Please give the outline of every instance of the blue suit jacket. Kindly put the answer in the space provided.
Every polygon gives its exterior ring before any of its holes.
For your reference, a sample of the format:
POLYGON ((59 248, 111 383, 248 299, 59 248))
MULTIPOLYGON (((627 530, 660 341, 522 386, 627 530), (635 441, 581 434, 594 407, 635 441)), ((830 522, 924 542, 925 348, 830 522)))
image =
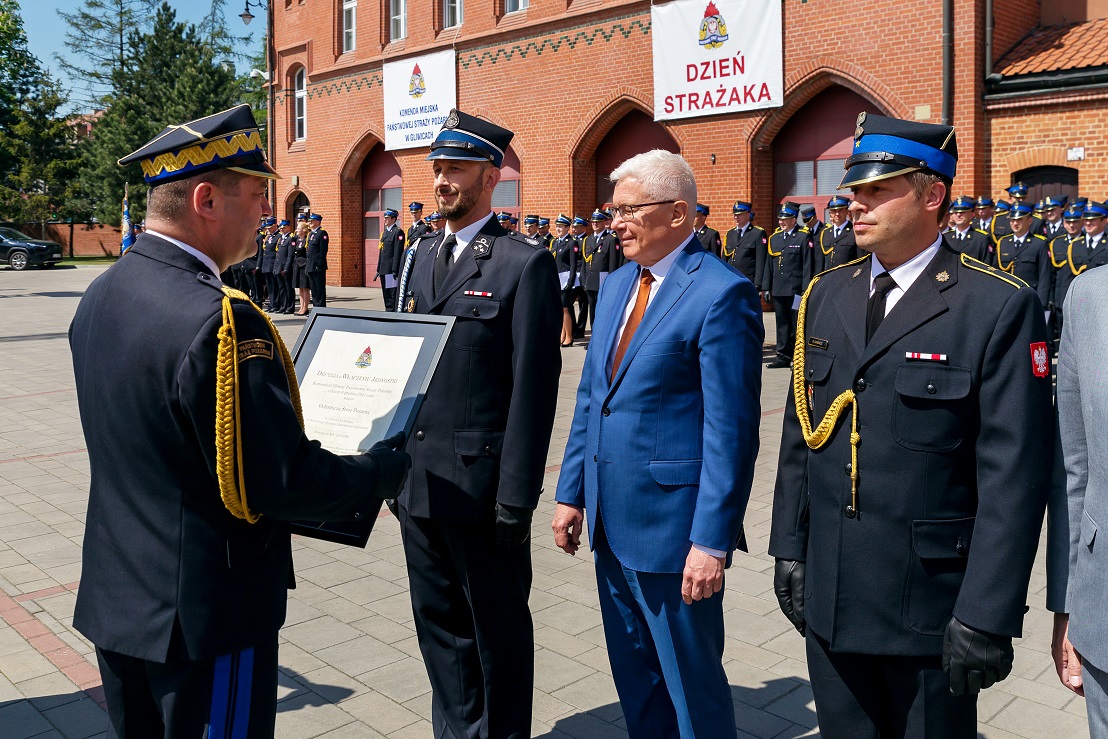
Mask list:
POLYGON ((736 270, 707 254, 694 237, 685 244, 648 308, 614 379, 610 383, 608 364, 626 305, 638 283, 638 266, 630 262, 611 274, 599 295, 596 326, 582 372, 575 413, 558 484, 556 501, 585 507, 590 532, 594 532, 599 512, 612 551, 624 566, 639 572, 682 572, 691 544, 729 552, 734 548, 748 500, 759 441, 761 358, 764 333, 760 307, 753 284, 736 270))

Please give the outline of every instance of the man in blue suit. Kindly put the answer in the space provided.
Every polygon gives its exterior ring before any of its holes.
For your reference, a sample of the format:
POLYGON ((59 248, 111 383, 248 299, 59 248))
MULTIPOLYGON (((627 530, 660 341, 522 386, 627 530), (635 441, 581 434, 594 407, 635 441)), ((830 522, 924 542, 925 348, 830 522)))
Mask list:
POLYGON ((690 167, 680 156, 657 149, 629 159, 613 172, 614 227, 629 262, 611 274, 599 294, 597 322, 583 371, 556 497, 558 503, 552 526, 556 544, 570 555, 576 553, 586 512, 610 663, 630 737, 735 737, 732 698, 723 666, 723 572, 737 543, 751 485, 758 445, 761 346, 764 334, 756 289, 748 279, 704 250, 692 231, 697 187, 690 167))

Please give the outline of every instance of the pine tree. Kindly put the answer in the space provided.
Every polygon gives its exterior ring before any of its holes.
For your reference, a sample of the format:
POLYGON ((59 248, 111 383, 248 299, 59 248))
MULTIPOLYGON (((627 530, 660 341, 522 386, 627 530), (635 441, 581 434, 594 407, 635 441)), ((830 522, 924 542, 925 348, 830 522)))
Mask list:
POLYGON ((130 184, 130 203, 132 220, 141 220, 145 212, 145 184, 140 166, 136 163, 122 169, 116 162, 154 137, 167 125, 194 119, 230 108, 238 101, 240 91, 231 70, 223 68, 195 26, 177 22, 175 13, 166 2, 158 8, 150 33, 132 33, 128 40, 134 51, 111 80, 116 92, 107 99, 107 109, 86 149, 81 181, 95 207, 95 214, 100 221, 114 225, 120 222, 120 203, 126 182, 130 184))
POLYGON ((66 47, 75 56, 76 62, 56 53, 55 58, 61 70, 72 79, 80 83, 79 102, 87 108, 103 108, 105 99, 115 91, 113 77, 123 69, 130 52, 127 38, 134 33, 149 29, 157 4, 156 0, 84 0, 81 7, 72 12, 57 11, 69 27, 65 35, 66 47))
MULTIPOLYGON (((0 131, 10 131, 15 122, 20 107, 32 92, 41 73, 38 61, 29 51, 17 0, 0 0, 0 131)), ((10 174, 15 164, 15 152, 8 147, 0 144, 0 183, 10 174)))

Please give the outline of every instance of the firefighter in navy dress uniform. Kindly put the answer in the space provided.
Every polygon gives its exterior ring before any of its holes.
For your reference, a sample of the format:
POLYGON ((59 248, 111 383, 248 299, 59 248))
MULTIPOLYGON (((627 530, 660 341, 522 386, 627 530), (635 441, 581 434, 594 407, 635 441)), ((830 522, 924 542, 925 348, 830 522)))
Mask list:
POLYGON ((797 225, 798 205, 791 202, 781 204, 778 213, 778 229, 770 236, 765 267, 761 286, 767 300, 772 303, 776 320, 776 358, 766 367, 773 368, 788 368, 792 360, 797 318, 796 306, 804 289, 804 278, 810 276, 812 253, 812 245, 808 229, 797 225))
POLYGON ((950 227, 943 234, 948 244, 957 251, 964 253, 982 262, 991 263, 992 257, 991 240, 988 233, 973 226, 974 200, 967 196, 961 196, 952 200, 949 210, 949 217, 950 227))
POLYGON ((849 219, 849 198, 837 195, 830 199, 828 206, 829 222, 823 226, 818 236, 814 238, 815 246, 813 264, 813 275, 858 258, 859 253, 856 244, 852 225, 849 219))
POLYGON ((996 255, 997 267, 1021 280, 1037 292, 1044 307, 1049 304, 1052 279, 1052 267, 1046 239, 1040 235, 1031 232, 1032 207, 1025 203, 1016 203, 1009 212, 1008 221, 1012 232, 1001 238, 997 246, 996 255))
POLYGON ((381 246, 379 253, 376 277, 381 281, 384 310, 391 311, 397 303, 397 283, 402 268, 405 245, 405 232, 397 225, 398 211, 390 208, 383 211, 383 218, 385 229, 380 240, 381 246))
POLYGON ((326 307, 326 271, 328 267, 327 256, 329 241, 329 235, 321 226, 322 216, 313 212, 309 217, 311 229, 307 243, 307 260, 306 271, 310 285, 310 293, 313 306, 318 307, 326 307))
POLYGON ((422 217, 423 203, 414 200, 408 207, 413 223, 407 230, 406 235, 405 243, 409 245, 413 244, 433 229, 422 217))
POLYGON ((588 302, 589 327, 594 327, 597 301, 602 282, 623 263, 620 248, 619 238, 607 227, 610 221, 610 217, 607 212, 597 209, 589 216, 593 232, 586 237, 581 247, 582 263, 581 275, 582 283, 588 302))
POLYGON ((717 257, 721 257, 722 249, 722 238, 717 230, 707 226, 706 221, 710 213, 710 208, 707 204, 696 203, 693 224, 695 234, 704 249, 717 257))
MULTIPOLYGON (((1063 306, 1069 287, 1076 275, 1071 264, 1070 256, 1073 251, 1075 242, 1084 240, 1082 216, 1084 212, 1084 207, 1073 203, 1065 209, 1062 219, 1062 228, 1060 233, 1050 240, 1048 248, 1053 272, 1050 303, 1051 315, 1052 340, 1056 348, 1060 338, 1063 320, 1063 306)), ((1080 243, 1077 248, 1082 248, 1080 243)))
POLYGON ((539 217, 538 226, 538 237, 537 237, 544 246, 549 249, 553 241, 554 237, 550 232, 550 219, 546 217, 539 217))
POLYGON ((807 661, 821 734, 829 739, 972 739, 977 736, 976 693, 1009 675, 1013 659, 1012 639, 1021 635, 1028 586, 1049 489, 1053 440, 1051 382, 1042 307, 1036 293, 1018 280, 950 248, 937 229, 955 173, 957 153, 954 128, 862 114, 842 186, 853 191, 852 211, 858 247, 873 253, 824 273, 812 281, 801 303, 793 381, 787 401, 773 505, 769 553, 776 558, 774 588, 783 612, 806 639, 807 661))
POLYGON ((530 737, 534 675, 534 634, 527 601, 531 583, 530 524, 541 491, 556 403, 561 360, 558 344, 562 313, 555 259, 537 240, 501 228, 492 217, 491 201, 512 132, 454 109, 431 145, 435 197, 448 225, 440 238, 420 240, 405 302, 407 312, 456 317, 456 321, 407 445, 414 466, 398 502, 417 636, 432 688, 431 714, 434 737, 530 737))
POLYGON ((409 459, 383 442, 366 454, 337 457, 304 434, 292 360, 269 318, 242 293, 220 284, 218 272, 255 251, 253 236, 259 214, 269 214, 266 178, 273 177, 249 106, 243 106, 170 128, 120 163, 140 165, 149 187, 147 230, 124 258, 95 280, 84 294, 69 330, 78 402, 89 455, 91 482, 82 556, 82 577, 73 619, 74 627, 95 644, 113 737, 273 737, 276 706, 278 631, 285 620, 287 589, 293 584, 289 520, 343 520, 376 513, 380 497, 395 497, 409 459))
POLYGON ((566 347, 573 345, 574 331, 573 308, 576 284, 581 260, 581 252, 579 243, 569 232, 571 221, 569 217, 560 213, 555 220, 556 237, 551 243, 551 250, 555 257, 561 288, 561 303, 563 310, 560 344, 566 347))
POLYGON ((752 203, 737 200, 732 209, 735 226, 727 232, 725 242, 722 248, 722 258, 744 274, 757 288, 765 262, 768 237, 764 229, 753 224, 752 203))

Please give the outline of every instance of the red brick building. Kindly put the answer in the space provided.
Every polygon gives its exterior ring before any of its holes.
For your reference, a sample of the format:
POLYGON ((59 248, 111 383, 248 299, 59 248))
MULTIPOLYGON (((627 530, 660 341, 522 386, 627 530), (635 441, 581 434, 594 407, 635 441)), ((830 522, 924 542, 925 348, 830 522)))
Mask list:
POLYGON ((372 284, 382 209, 399 206, 405 228, 409 201, 433 202, 426 149, 383 150, 382 64, 452 47, 457 51, 458 107, 516 131, 495 206, 515 213, 587 213, 611 193, 605 175, 626 157, 658 146, 680 152, 695 169, 701 200, 712 207, 709 223, 724 231, 730 224, 729 208, 736 198, 753 200, 761 225, 771 226, 773 206, 784 199, 823 206, 837 190, 859 110, 936 123, 947 114, 958 132, 960 162, 954 193, 1004 195, 1003 189, 1018 179, 1031 186, 1031 197, 1060 192, 1103 198, 1108 187, 1108 11, 1108 0, 873 0, 783 0, 785 99, 781 108, 657 123, 653 120, 651 6, 644 0, 436 0, 418 4, 404 0, 272 0, 275 86, 271 156, 283 179, 277 182, 276 212, 284 218, 305 207, 322 214, 331 239, 329 282, 345 285, 372 284))

